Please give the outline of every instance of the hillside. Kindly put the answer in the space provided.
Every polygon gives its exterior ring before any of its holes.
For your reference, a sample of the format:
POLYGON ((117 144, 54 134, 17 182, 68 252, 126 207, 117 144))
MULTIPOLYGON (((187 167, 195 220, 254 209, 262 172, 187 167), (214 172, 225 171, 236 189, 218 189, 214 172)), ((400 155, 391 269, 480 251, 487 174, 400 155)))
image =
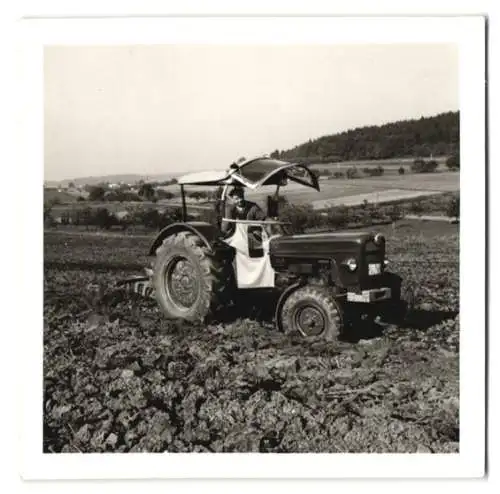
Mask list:
POLYGON ((332 161, 386 159, 400 157, 413 157, 440 156, 458 153, 459 147, 459 112, 447 112, 435 116, 394 122, 376 126, 367 126, 348 130, 338 134, 328 135, 300 144, 289 150, 275 150, 271 156, 283 159, 309 159, 309 161, 320 161, 327 162, 332 161))

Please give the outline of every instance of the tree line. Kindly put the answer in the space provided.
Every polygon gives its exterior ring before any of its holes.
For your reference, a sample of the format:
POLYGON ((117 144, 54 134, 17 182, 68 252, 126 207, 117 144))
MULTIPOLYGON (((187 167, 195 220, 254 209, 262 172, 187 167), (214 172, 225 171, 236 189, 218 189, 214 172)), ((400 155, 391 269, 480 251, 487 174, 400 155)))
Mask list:
MULTIPOLYGON (((153 183, 143 183, 136 192, 125 188, 109 188, 109 186, 103 185, 92 186, 87 189, 89 193, 88 198, 89 201, 98 202, 106 201, 113 202, 140 202, 144 201, 155 202, 159 200, 171 200, 181 196, 169 190, 165 190, 153 183)), ((212 200, 215 196, 215 192, 208 190, 195 190, 186 192, 186 197, 196 200, 212 200)))
POLYGON ((366 126, 353 129, 336 134, 323 136, 306 142, 287 150, 275 150, 271 153, 271 157, 288 160, 304 160, 314 162, 329 162, 353 160, 387 159, 401 157, 425 157, 459 155, 459 112, 447 112, 431 117, 422 117, 418 119, 404 120, 376 126, 366 126))

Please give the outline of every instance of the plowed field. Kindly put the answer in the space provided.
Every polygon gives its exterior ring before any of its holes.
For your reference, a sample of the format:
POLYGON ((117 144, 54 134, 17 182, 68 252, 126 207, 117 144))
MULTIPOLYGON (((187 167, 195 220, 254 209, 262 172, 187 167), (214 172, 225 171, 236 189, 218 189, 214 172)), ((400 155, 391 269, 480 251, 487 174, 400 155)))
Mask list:
POLYGON ((279 333, 265 315, 253 310, 225 315, 225 319, 207 326, 165 321, 154 302, 116 293, 104 299, 98 289, 143 267, 149 240, 143 237, 45 233, 44 326, 44 452, 353 452, 459 452, 459 233, 456 225, 417 224, 386 231, 392 269, 420 285, 419 308, 405 327, 387 326, 358 327, 347 342, 305 341, 279 333))

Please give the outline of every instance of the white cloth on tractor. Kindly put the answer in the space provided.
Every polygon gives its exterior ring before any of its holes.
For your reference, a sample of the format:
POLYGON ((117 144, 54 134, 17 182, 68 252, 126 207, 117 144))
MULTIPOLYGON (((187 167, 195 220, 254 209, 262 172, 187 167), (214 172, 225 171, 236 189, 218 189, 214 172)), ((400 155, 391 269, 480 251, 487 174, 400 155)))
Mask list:
POLYGON ((264 255, 261 257, 250 257, 249 250, 248 227, 253 225, 239 223, 235 223, 235 229, 233 235, 224 241, 234 248, 236 252, 233 264, 236 276, 238 288, 254 288, 275 287, 275 274, 270 262, 269 254, 269 243, 270 239, 264 230, 262 238, 262 246, 264 255))

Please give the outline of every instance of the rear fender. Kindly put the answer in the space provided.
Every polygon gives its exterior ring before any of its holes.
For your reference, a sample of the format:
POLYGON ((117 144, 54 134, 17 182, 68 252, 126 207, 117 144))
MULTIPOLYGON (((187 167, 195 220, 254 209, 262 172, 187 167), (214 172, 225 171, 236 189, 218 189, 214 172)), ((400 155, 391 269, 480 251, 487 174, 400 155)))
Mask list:
POLYGON ((184 223, 174 223, 162 229, 153 242, 148 252, 148 256, 156 256, 156 251, 167 237, 185 231, 190 232, 198 236, 212 252, 214 249, 214 245, 220 236, 220 232, 215 226, 205 222, 188 222, 184 223))

